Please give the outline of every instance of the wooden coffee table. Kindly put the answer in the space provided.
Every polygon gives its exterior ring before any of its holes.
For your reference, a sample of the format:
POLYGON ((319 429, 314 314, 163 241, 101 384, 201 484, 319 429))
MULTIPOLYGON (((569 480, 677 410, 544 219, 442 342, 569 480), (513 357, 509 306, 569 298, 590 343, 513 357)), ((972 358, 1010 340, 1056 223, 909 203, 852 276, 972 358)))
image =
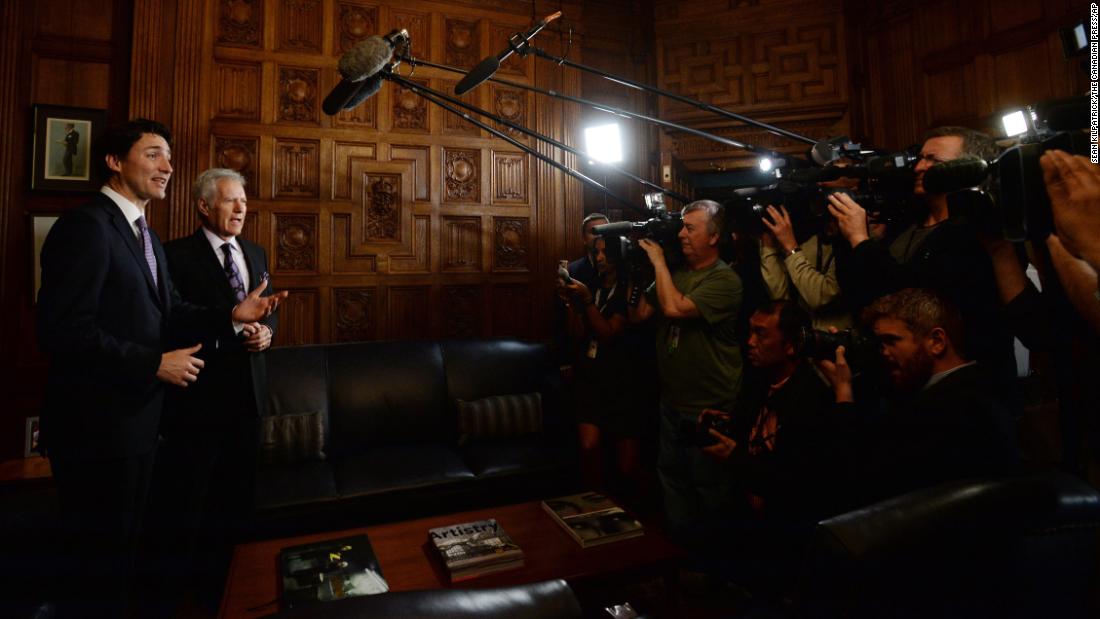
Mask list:
POLYGON ((683 551, 669 541, 653 523, 645 522, 644 536, 582 549, 542 508, 539 501, 524 503, 382 525, 244 544, 235 547, 219 615, 223 619, 265 616, 278 610, 278 553, 285 547, 364 533, 368 535, 391 591, 442 588, 478 588, 517 585, 559 578, 565 579, 584 598, 581 592, 621 586, 625 583, 644 583, 660 579, 670 591, 678 562, 684 555, 683 551), (432 528, 493 517, 525 552, 524 568, 487 575, 452 585, 428 540, 428 530, 432 528))

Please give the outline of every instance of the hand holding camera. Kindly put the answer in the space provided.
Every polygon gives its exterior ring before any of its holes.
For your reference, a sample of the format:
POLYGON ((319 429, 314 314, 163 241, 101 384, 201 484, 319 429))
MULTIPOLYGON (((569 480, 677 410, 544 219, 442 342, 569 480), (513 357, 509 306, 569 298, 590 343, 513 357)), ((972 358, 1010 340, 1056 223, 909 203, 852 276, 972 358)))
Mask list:
POLYGON ((728 412, 711 409, 705 409, 700 415, 697 422, 696 437, 696 444, 701 447, 703 452, 717 459, 724 460, 728 458, 736 448, 737 443, 729 436, 733 434, 732 420, 728 412))

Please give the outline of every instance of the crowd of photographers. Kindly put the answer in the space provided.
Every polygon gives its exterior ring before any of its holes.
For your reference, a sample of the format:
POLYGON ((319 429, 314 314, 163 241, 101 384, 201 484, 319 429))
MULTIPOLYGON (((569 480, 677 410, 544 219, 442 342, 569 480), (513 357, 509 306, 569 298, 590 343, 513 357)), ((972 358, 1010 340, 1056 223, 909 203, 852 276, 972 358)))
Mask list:
MULTIPOLYGON (((947 126, 927 133, 915 166, 912 192, 921 208, 886 228, 846 192, 828 196, 828 217, 812 230, 799 230, 786 209, 772 204, 755 229, 707 199, 686 205, 675 241, 638 240, 643 266, 618 263, 608 245, 620 241, 592 231, 608 218, 593 214, 584 221, 586 256, 559 269, 559 293, 566 313, 586 481, 604 489, 604 447, 614 447, 617 477, 630 482, 618 494, 645 502, 644 437, 655 415, 657 492, 669 533, 694 552, 703 569, 731 579, 759 595, 779 594, 787 587, 812 527, 819 519, 922 487, 975 475, 1008 473, 1041 459, 1020 449, 1025 398, 1014 338, 1036 354, 1054 356, 1054 396, 1063 408, 1063 430, 1083 396, 1078 379, 1082 355, 1095 361, 1096 347, 1079 346, 1100 334, 1100 166, 1055 149, 1039 158, 1053 217, 1053 233, 1029 246, 1004 240, 982 216, 959 209, 947 194, 927 192, 922 179, 932 166, 970 154, 990 161, 1000 150, 988 136, 969 129, 947 126), (1041 282, 1027 278, 1027 263, 1040 264, 1041 282), (651 382, 654 371, 659 394, 638 386, 651 382)), ((1073 468, 1075 448, 1066 444, 1062 465, 1073 468)), ((844 187, 845 179, 825 184, 844 187)))

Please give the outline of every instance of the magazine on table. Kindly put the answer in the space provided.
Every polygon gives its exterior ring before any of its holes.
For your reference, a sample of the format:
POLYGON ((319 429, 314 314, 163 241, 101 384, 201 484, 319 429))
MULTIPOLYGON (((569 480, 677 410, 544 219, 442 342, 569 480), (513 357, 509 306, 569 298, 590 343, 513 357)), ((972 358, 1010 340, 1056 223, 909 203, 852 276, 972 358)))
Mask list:
POLYGON ((543 509, 584 548, 640 536, 645 533, 641 523, 604 495, 593 491, 546 500, 542 502, 543 509))
POLYGON ((279 558, 282 580, 282 602, 285 607, 294 608, 319 602, 386 592, 388 587, 367 535, 359 535, 284 548, 280 553, 279 558))
POLYGON ((521 567, 524 563, 522 550, 494 519, 488 519, 434 528, 429 530, 429 539, 437 550, 453 581, 460 580, 488 573, 521 567))

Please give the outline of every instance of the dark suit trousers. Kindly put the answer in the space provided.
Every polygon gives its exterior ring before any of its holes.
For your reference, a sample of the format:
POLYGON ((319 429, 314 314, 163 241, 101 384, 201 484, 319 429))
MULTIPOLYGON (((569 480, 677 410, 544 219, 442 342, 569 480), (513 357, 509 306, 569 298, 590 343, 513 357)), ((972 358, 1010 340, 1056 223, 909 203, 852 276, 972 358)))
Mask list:
POLYGON ((150 596, 148 608, 143 611, 150 616, 172 616, 182 599, 186 588, 192 588, 207 605, 215 604, 222 591, 232 546, 239 541, 251 501, 253 478, 257 455, 256 419, 238 414, 226 422, 201 426, 174 427, 168 432, 158 454, 148 531, 148 585, 143 587, 150 596))
POLYGON ((155 450, 143 455, 104 461, 67 460, 62 457, 51 456, 52 473, 57 486, 65 543, 60 546, 58 571, 54 583, 60 618, 77 617, 125 618, 131 594, 137 538, 148 493, 155 450))

